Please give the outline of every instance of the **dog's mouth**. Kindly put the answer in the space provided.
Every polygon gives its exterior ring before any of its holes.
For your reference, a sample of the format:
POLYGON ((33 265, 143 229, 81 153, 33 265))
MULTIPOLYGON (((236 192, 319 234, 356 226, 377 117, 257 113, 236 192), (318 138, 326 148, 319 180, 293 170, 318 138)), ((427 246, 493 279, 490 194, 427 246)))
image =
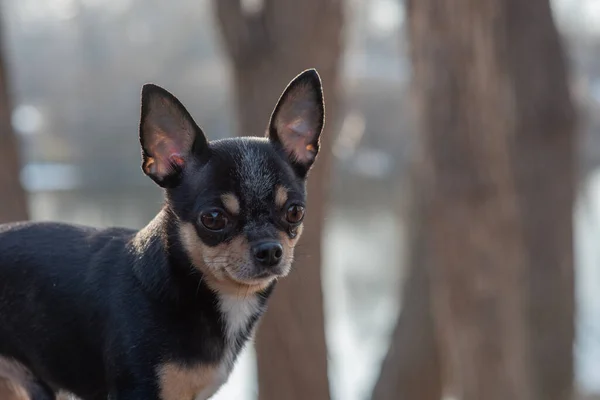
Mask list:
POLYGON ((220 286, 224 288, 230 288, 228 292, 234 292, 238 295, 241 293, 254 293, 259 292, 267 288, 279 276, 269 272, 262 272, 251 277, 245 276, 241 276, 225 268, 223 268, 218 280, 221 282, 220 286))
POLYGON ((269 283, 273 280, 278 278, 283 275, 276 270, 264 270, 250 275, 237 273, 226 268, 224 270, 226 278, 238 284, 250 286, 261 285, 269 283))
POLYGON ((291 259, 289 258, 284 260, 276 266, 265 268, 249 263, 243 266, 233 266, 231 265, 222 267, 222 275, 230 281, 238 284, 251 286, 268 284, 277 279, 282 278, 288 275, 291 269, 291 259))

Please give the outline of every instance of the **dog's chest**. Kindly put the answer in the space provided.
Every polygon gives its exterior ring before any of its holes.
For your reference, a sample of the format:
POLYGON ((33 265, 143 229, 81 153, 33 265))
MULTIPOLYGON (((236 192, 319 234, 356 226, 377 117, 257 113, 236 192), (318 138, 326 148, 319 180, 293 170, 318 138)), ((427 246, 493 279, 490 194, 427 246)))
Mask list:
POLYGON ((256 295, 245 297, 226 295, 220 295, 218 307, 224 324, 225 344, 224 351, 218 363, 210 364, 202 363, 192 366, 186 366, 175 363, 167 363, 162 365, 159 370, 161 393, 161 400, 205 400, 212 396, 226 381, 232 369, 237 356, 244 344, 253 334, 255 322, 262 313, 264 306, 256 295))

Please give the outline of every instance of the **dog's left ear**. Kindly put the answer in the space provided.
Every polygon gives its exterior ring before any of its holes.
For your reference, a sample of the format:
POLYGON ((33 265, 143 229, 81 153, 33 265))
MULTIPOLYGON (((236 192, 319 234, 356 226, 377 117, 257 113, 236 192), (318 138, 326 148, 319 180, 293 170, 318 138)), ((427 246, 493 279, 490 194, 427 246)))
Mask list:
POLYGON ((281 96, 272 114, 267 132, 267 136, 274 145, 284 151, 290 163, 301 177, 305 177, 313 164, 319 150, 319 140, 324 124, 324 107, 322 85, 319 75, 315 69, 310 69, 303 72, 291 81, 281 96))
POLYGON ((166 90, 153 84, 145 84, 142 89, 140 131, 140 139, 143 159, 142 170, 161 187, 173 187, 178 184, 185 168, 192 160, 192 156, 200 156, 206 153, 208 143, 204 134, 178 99, 166 90))

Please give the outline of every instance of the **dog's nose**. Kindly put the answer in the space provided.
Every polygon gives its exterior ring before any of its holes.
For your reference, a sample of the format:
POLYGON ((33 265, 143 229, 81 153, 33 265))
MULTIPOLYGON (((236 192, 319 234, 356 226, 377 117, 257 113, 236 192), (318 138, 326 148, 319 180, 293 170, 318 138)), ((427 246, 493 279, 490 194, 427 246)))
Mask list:
POLYGON ((255 244, 252 249, 254 257, 257 263, 263 266, 268 267, 272 267, 278 264, 281 259, 283 255, 283 247, 277 242, 268 241, 270 242, 263 242, 255 244))

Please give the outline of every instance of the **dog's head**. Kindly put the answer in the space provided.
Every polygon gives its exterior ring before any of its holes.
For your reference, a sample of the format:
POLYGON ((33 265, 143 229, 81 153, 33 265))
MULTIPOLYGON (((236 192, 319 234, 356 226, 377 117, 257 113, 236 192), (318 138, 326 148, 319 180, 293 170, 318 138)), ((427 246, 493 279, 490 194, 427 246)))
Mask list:
POLYGON ((273 279, 287 275, 290 270, 296 243, 302 232, 306 203, 305 181, 319 150, 319 139, 324 123, 324 108, 321 82, 316 70, 307 70, 292 80, 281 96, 273 112, 264 138, 253 137, 226 139, 209 142, 183 105, 172 94, 157 86, 149 84, 143 86, 140 131, 144 172, 158 184, 166 189, 168 207, 177 220, 180 239, 194 266, 202 271, 208 284, 218 290, 257 291, 266 287, 273 279))

